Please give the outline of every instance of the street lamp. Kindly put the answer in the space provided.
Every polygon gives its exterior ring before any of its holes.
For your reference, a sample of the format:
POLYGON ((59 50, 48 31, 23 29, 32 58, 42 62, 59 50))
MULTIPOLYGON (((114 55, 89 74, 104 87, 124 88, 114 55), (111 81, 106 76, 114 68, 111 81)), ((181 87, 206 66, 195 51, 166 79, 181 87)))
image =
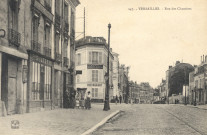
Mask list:
POLYGON ((194 105, 195 107, 196 105, 196 86, 194 90, 195 94, 194 105))
POLYGON ((108 27, 108 50, 107 65, 107 73, 105 74, 106 84, 106 88, 105 97, 104 106, 103 110, 106 111, 110 110, 109 101, 109 61, 110 47, 110 31, 111 25, 109 22, 108 27))

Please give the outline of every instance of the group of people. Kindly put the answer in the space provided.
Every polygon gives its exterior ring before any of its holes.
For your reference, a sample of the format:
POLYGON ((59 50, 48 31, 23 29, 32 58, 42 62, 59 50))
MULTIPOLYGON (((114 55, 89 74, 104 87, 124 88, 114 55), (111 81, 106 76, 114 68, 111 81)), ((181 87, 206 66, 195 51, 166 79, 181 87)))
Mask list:
POLYGON ((122 96, 120 94, 119 98, 116 94, 115 101, 116 104, 119 103, 121 104, 122 102, 122 96))
MULTIPOLYGON (((90 109, 91 107, 91 96, 90 91, 88 91, 86 96, 85 97, 84 101, 83 99, 84 103, 81 102, 80 104, 80 101, 77 97, 76 101, 76 105, 77 107, 81 106, 85 108, 86 109, 90 109)), ((120 94, 119 98, 116 94, 115 101, 116 104, 119 103, 121 104, 122 102, 122 97, 120 94)))
POLYGON ((82 107, 86 109, 90 109, 91 107, 91 97, 90 92, 89 90, 87 95, 85 95, 84 99, 81 98, 77 96, 76 99, 76 107, 79 107, 77 108, 82 107))

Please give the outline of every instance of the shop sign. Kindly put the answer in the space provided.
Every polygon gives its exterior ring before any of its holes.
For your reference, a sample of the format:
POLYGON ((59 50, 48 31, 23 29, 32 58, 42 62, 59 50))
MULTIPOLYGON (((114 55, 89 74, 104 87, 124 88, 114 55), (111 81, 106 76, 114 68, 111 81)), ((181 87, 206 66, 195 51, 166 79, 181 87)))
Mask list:
POLYGON ((87 69, 103 69, 103 65, 96 65, 88 64, 87 67, 87 69))
POLYGON ((93 84, 87 84, 87 86, 102 86, 102 84, 98 84, 97 83, 93 84))

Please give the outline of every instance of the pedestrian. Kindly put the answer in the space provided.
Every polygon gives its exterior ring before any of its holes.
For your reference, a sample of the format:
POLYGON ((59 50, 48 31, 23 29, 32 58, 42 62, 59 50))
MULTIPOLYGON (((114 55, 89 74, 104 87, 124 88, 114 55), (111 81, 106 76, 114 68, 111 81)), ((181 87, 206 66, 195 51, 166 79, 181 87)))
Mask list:
POLYGON ((121 105, 122 100, 122 96, 120 94, 119 99, 121 105))
POLYGON ((91 98, 90 91, 88 91, 88 95, 86 97, 85 105, 85 109, 90 109, 91 107, 91 98))
POLYGON ((118 96, 116 94, 115 100, 116 106, 118 101, 118 96))

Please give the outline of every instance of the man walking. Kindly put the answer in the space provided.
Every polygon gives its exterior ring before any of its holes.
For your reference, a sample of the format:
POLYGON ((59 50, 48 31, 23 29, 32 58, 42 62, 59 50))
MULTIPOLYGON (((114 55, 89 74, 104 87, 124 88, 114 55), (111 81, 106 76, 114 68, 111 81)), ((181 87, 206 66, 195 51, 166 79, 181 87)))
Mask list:
POLYGON ((121 105, 122 100, 122 96, 120 94, 119 99, 121 105))

